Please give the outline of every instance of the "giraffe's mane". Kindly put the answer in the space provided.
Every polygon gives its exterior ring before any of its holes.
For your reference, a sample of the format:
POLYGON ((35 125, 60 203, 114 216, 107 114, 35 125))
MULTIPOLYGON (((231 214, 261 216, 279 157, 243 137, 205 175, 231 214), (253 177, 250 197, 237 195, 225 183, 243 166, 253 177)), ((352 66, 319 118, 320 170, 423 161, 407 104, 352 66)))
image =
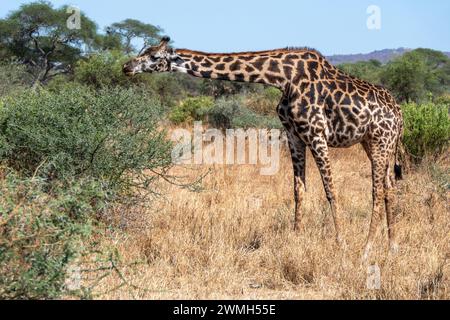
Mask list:
POLYGON ((324 57, 324 55, 319 51, 317 49, 305 46, 289 46, 287 47, 286 47, 282 50, 289 51, 306 51, 313 52, 321 56, 322 57, 324 57))
POLYGON ((208 56, 224 56, 228 55, 237 56, 253 55, 272 54, 288 52, 312 52, 317 54, 322 57, 325 57, 317 50, 312 48, 306 47, 284 47, 286 48, 272 49, 274 50, 253 51, 235 52, 219 53, 206 52, 188 49, 176 49, 177 52, 183 52, 187 54, 191 54, 195 55, 196 54, 208 56))

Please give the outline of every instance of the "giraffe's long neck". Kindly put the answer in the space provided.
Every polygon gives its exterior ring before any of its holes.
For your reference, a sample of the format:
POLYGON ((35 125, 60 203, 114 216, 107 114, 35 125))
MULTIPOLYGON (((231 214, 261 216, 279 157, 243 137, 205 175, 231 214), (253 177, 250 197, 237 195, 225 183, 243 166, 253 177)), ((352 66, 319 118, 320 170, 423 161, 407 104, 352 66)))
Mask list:
POLYGON ((175 71, 187 73, 196 77, 242 82, 267 84, 284 90, 288 84, 297 73, 297 64, 292 61, 291 65, 285 62, 285 55, 281 52, 276 51, 222 54, 212 54, 182 49, 176 51, 183 61, 181 64, 175 67, 175 71))

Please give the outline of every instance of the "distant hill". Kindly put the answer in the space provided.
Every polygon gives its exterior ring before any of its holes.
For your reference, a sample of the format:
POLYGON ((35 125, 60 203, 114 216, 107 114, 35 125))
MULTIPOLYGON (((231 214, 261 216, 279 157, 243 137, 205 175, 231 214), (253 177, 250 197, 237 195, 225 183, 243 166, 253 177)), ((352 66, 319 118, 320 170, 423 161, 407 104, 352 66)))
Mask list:
MULTIPOLYGON (((368 61, 372 59, 378 60, 384 64, 397 57, 402 55, 407 52, 411 51, 413 49, 403 48, 399 48, 397 49, 388 49, 380 50, 365 54, 359 54, 337 55, 333 55, 327 57, 332 64, 337 65, 345 63, 353 63, 361 61, 368 61)), ((443 53, 450 57, 450 52, 445 52, 443 53)))

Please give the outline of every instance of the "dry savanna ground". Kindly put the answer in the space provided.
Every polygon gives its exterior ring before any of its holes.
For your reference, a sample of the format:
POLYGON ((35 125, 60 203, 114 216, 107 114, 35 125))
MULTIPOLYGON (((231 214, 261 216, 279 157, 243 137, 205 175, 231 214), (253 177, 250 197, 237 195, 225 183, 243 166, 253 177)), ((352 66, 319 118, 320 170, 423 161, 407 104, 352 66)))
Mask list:
POLYGON ((450 165, 448 156, 436 161, 427 161, 425 165, 408 172, 404 180, 398 183, 398 200, 395 207, 400 252, 395 256, 388 253, 386 228, 379 228, 376 244, 368 262, 362 264, 361 257, 367 234, 371 208, 371 178, 370 165, 360 145, 346 150, 332 150, 332 160, 339 201, 345 212, 343 228, 347 246, 341 249, 334 241, 334 228, 318 171, 309 153, 307 171, 307 191, 302 230, 297 233, 293 231, 293 176, 288 150, 282 150, 280 171, 275 176, 260 176, 258 166, 249 165, 197 167, 175 167, 172 174, 187 176, 192 180, 210 170, 202 182, 203 191, 193 192, 170 184, 164 185, 163 196, 154 201, 149 209, 118 210, 115 218, 122 226, 122 231, 112 233, 105 244, 117 247, 124 265, 139 261, 137 265, 123 269, 123 275, 131 285, 112 291, 122 280, 116 275, 110 276, 101 282, 96 291, 103 299, 450 299, 450 223, 448 177, 450 165), (376 276, 379 270, 380 276, 379 289, 376 276))

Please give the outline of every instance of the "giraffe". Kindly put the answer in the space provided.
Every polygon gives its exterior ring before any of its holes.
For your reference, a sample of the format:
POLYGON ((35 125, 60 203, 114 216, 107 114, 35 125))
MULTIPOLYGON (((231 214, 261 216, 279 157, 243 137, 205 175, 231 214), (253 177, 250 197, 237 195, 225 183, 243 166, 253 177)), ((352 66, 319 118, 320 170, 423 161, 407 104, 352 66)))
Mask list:
POLYGON ((401 167, 398 163, 398 150, 403 131, 403 119, 401 109, 391 94, 383 87, 374 85, 346 74, 332 65, 317 50, 306 48, 291 48, 254 52, 226 53, 208 53, 184 49, 173 49, 169 44, 171 38, 165 37, 160 44, 149 48, 123 66, 124 73, 129 76, 144 72, 181 72, 197 77, 241 82, 260 83, 276 87, 282 91, 282 98, 277 108, 277 112, 287 134, 294 172, 295 230, 300 229, 303 210, 302 205, 306 190, 306 150, 309 148, 320 172, 327 199, 331 207, 337 241, 342 244, 341 231, 341 209, 338 204, 332 175, 329 148, 347 148, 361 143, 371 163, 373 187, 372 191, 373 203, 372 214, 363 259, 367 259, 373 245, 375 232, 385 213, 390 247, 395 253, 398 249, 392 206, 395 190, 395 178, 401 179, 401 167))

